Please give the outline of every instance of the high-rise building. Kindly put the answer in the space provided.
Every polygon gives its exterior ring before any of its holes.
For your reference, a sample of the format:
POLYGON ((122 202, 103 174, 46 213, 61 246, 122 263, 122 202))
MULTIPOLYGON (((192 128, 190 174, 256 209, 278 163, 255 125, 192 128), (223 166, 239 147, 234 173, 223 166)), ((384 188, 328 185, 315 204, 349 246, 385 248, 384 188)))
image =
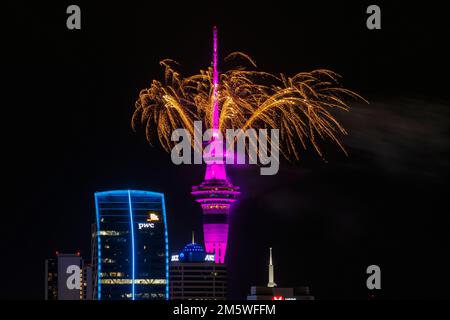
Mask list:
POLYGON ((85 263, 80 253, 72 254, 63 254, 57 252, 55 257, 50 259, 45 260, 45 273, 46 277, 45 282, 45 300, 92 300, 92 270, 89 264, 85 263))
POLYGON ((56 258, 52 258, 50 259, 46 259, 45 262, 45 291, 44 296, 45 300, 58 300, 58 273, 57 260, 56 258))
POLYGON ((213 135, 210 143, 211 147, 204 180, 200 185, 192 187, 192 192, 197 202, 201 204, 203 215, 203 226, 205 246, 206 252, 215 254, 215 263, 224 263, 225 261, 228 238, 228 219, 230 207, 239 194, 239 187, 233 185, 227 177, 225 167, 225 160, 222 152, 224 146, 220 144, 219 135, 219 105, 218 96, 219 76, 217 66, 217 28, 214 26, 213 37, 213 116, 212 123, 213 135))
POLYGON ((170 299, 175 300, 225 300, 227 293, 227 270, 225 264, 214 263, 214 255, 210 254, 206 254, 204 248, 195 242, 193 238, 191 243, 187 244, 181 252, 177 255, 172 255, 170 266, 170 299))
POLYGON ((82 294, 84 298, 85 296, 85 300, 90 300, 94 299, 93 292, 94 285, 93 284, 93 271, 92 264, 90 263, 84 263, 82 274, 82 294))
POLYGON ((117 190, 95 193, 96 217, 96 224, 93 234, 94 298, 104 300, 159 300, 168 299, 169 293, 169 272, 168 241, 167 224, 164 199, 164 195, 160 193, 132 190, 117 190))
POLYGON ((250 295, 247 296, 247 300, 314 300, 314 297, 310 295, 309 287, 305 286, 299 287, 278 287, 274 280, 274 267, 272 259, 272 248, 270 248, 269 267, 269 279, 268 283, 266 287, 262 286, 252 286, 250 289, 250 295))

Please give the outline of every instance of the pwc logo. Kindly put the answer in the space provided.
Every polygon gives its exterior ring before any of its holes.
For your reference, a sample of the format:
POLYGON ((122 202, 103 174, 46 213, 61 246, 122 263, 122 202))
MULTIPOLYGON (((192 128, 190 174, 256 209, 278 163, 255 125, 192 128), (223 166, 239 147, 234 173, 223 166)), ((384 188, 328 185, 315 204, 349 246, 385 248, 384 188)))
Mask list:
POLYGON ((152 230, 155 226, 155 224, 153 223, 138 223, 138 228, 139 230, 151 228, 152 230))

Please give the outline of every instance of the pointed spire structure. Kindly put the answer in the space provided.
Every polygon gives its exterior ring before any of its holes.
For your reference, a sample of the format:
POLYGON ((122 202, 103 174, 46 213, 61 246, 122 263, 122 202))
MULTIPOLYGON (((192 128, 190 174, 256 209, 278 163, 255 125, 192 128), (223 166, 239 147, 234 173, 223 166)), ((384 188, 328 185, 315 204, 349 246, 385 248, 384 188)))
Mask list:
POLYGON ((274 281, 274 267, 272 261, 272 249, 270 246, 270 251, 269 268, 269 281, 267 287, 275 287, 277 286, 275 282, 274 281))
POLYGON ((217 33, 217 28, 215 25, 213 28, 213 100, 212 127, 215 131, 219 129, 219 112, 218 91, 219 82, 218 61, 218 56, 217 33))
POLYGON ((196 244, 195 243, 194 230, 193 232, 192 230, 192 244, 196 244))
POLYGON ((221 151, 223 147, 221 143, 221 139, 218 139, 220 127, 219 83, 218 58, 218 44, 217 27, 213 27, 213 73, 212 84, 213 88, 212 97, 212 114, 211 129, 213 129, 213 137, 209 142, 212 146, 209 156, 210 160, 207 163, 204 181, 200 185, 192 186, 192 194, 197 202, 200 203, 203 213, 203 227, 205 246, 206 253, 215 254, 215 263, 225 263, 226 252, 227 248, 229 223, 228 218, 231 206, 236 200, 239 194, 239 187, 232 184, 227 177, 225 167, 225 160, 221 151))
POLYGON ((205 180, 227 180, 223 154, 223 147, 219 139, 219 120, 220 116, 219 95, 219 82, 218 59, 218 34, 217 27, 213 26, 213 60, 212 64, 213 68, 212 87, 213 87, 212 100, 212 109, 211 128, 213 131, 213 135, 211 141, 209 142, 211 149, 208 158, 207 166, 205 174, 205 180))

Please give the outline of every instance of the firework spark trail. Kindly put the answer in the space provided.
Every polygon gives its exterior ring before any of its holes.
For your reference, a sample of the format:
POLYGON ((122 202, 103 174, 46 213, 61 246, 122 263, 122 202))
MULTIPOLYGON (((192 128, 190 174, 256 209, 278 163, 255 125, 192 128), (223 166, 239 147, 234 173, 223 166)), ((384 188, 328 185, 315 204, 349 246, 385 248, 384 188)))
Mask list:
POLYGON ((240 60, 246 62, 219 74, 217 70, 217 32, 214 28, 214 53, 213 66, 194 75, 184 78, 176 70, 177 62, 167 59, 160 62, 164 69, 164 83, 153 79, 149 88, 142 89, 135 104, 135 109, 132 119, 132 126, 134 130, 140 125, 146 128, 146 139, 151 143, 152 137, 156 135, 164 149, 170 152, 174 144, 171 140, 172 131, 179 128, 185 128, 193 135, 193 121, 202 121, 204 127, 217 129, 225 136, 226 129, 280 129, 280 153, 288 159, 300 159, 300 149, 306 150, 309 143, 322 158, 323 156, 318 141, 330 140, 345 151, 337 136, 348 133, 332 114, 336 110, 348 111, 349 107, 345 100, 351 98, 367 102, 364 98, 352 91, 339 86, 339 75, 332 71, 324 69, 298 73, 291 77, 287 77, 283 74, 278 75, 256 70, 256 63, 252 58, 241 52, 233 52, 224 59, 227 62, 240 60))

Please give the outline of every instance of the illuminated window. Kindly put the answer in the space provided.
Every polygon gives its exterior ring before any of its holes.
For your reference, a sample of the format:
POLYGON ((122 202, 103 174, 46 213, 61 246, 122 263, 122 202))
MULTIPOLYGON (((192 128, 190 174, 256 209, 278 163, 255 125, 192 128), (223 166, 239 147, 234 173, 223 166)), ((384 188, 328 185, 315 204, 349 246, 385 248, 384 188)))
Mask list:
POLYGON ((102 262, 107 264, 111 264, 116 263, 116 260, 115 260, 108 258, 104 258, 103 260, 102 258, 102 262))
MULTIPOLYGON (((135 279, 134 283, 136 284, 147 285, 162 285, 166 284, 166 279, 135 279)), ((132 279, 128 279, 120 278, 118 279, 102 279, 101 282, 103 284, 111 284, 109 285, 118 284, 130 284, 132 283, 132 279)))
POLYGON ((123 277, 123 273, 121 272, 110 272, 109 275, 111 277, 123 277))
POLYGON ((99 232, 99 235, 102 236, 117 236, 121 235, 121 232, 117 231, 110 230, 104 231, 106 230, 103 230, 99 232))

